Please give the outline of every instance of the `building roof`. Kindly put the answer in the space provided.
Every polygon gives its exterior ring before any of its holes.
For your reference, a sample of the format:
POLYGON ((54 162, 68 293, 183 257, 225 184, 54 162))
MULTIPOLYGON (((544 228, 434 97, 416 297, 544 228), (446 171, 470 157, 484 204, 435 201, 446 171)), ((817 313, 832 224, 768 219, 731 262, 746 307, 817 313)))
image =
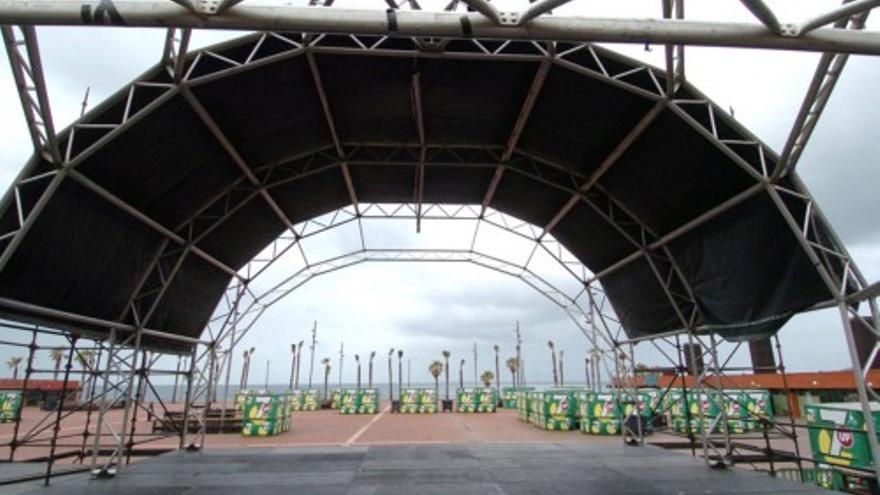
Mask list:
MULTIPOLYGON (((669 102, 664 99, 664 72, 596 46, 557 43, 551 64, 544 45, 528 42, 453 40, 443 44, 424 44, 410 38, 255 34, 192 55, 185 66, 186 81, 178 86, 161 63, 96 108, 59 138, 70 168, 0 275, 0 297, 32 306, 1 304, 6 317, 59 323, 102 333, 106 328, 73 315, 134 324, 133 306, 148 327, 190 337, 199 336, 235 272, 293 224, 341 208, 354 202, 483 204, 546 229, 599 278, 628 336, 641 336, 681 329, 689 319, 730 339, 773 333, 795 313, 832 299, 779 208, 798 218, 804 214, 803 189, 793 173, 777 184, 788 193, 777 204, 763 178, 775 166, 776 155, 690 84, 684 84, 669 102), (173 272, 166 290, 160 282, 173 272)), ((25 205, 34 205, 48 179, 35 179, 54 169, 44 156, 35 156, 22 173, 35 184, 20 191, 25 205)), ((5 225, 14 225, 18 210, 8 194, 0 218, 5 225)), ((812 234, 831 240, 830 229, 819 219, 812 234)))
MULTIPOLYGON (((804 372, 791 372, 784 375, 777 373, 751 374, 735 375, 725 374, 722 378, 722 388, 747 389, 753 388, 773 390, 855 390, 856 388, 854 376, 852 370, 841 370, 839 371, 804 372)), ((664 388, 671 386, 681 387, 681 376, 659 375, 657 379, 657 387, 664 388)), ((880 370, 870 370, 867 377, 867 385, 880 384, 880 370)), ((685 384, 688 388, 693 386, 694 381, 692 376, 686 376, 685 384)), ((636 376, 637 386, 645 386, 644 376, 636 376)))
MULTIPOLYGON (((27 390, 34 391, 60 391, 64 389, 64 384, 63 380, 33 379, 29 379, 27 390)), ((24 386, 24 379, 0 379, 0 390, 20 391, 24 386)), ((81 385, 79 381, 70 380, 67 384, 67 390, 72 391, 77 391, 81 385)))

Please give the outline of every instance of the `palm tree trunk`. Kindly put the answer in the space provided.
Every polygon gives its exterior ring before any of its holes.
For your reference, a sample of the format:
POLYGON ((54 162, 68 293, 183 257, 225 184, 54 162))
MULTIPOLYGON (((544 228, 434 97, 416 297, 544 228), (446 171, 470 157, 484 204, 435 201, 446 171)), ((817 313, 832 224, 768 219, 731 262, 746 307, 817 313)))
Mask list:
POLYGON ((556 355, 555 351, 551 350, 553 373, 554 386, 558 386, 558 375, 557 364, 556 355))
POLYGON ((372 388, 373 380, 373 362, 372 357, 369 361, 368 366, 368 388, 372 388))
POLYGON ((498 353, 496 350, 495 357, 495 366, 496 388, 497 388, 500 398, 500 393, 501 389, 500 384, 500 376, 499 357, 498 353))
POLYGON ((361 387, 361 365, 359 362, 357 365, 357 388, 360 389, 361 387))
POLYGON ((402 356, 400 356, 398 360, 398 370, 399 368, 398 375, 398 396, 402 398, 402 384, 403 380, 402 367, 402 356))
POLYGON ((449 391, 450 393, 449 386, 449 365, 448 358, 446 358, 445 361, 445 376, 446 400, 449 400, 450 396, 449 391))
POLYGON ((512 382, 514 387, 517 387, 516 380, 516 374, 515 370, 511 369, 512 382))

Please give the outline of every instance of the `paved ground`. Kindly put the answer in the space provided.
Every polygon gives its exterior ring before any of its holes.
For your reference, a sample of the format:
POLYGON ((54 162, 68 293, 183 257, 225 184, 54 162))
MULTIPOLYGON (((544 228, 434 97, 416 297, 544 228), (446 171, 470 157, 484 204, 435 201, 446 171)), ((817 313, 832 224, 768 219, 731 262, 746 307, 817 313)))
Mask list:
POLYGON ((123 493, 137 495, 275 495, 283 493, 367 495, 422 494, 426 495, 493 494, 611 495, 618 494, 721 495, 725 494, 828 495, 829 491, 776 479, 763 474, 742 470, 717 471, 706 468, 701 461, 685 456, 671 454, 656 447, 625 447, 621 443, 537 442, 394 446, 288 447, 257 449, 219 449, 198 453, 172 453, 137 463, 113 480, 90 480, 85 475, 60 478, 49 488, 19 486, 9 493, 33 495, 99 495, 123 493))

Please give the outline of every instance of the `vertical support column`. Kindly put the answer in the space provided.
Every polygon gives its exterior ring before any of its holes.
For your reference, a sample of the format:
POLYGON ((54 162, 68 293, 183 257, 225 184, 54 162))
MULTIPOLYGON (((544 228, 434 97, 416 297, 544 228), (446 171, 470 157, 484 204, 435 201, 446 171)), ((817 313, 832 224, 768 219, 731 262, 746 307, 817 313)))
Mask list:
POLYGON ((67 362, 65 367, 65 371, 61 393, 58 404, 53 430, 53 434, 50 443, 50 449, 44 482, 44 486, 48 486, 51 477, 55 456, 58 435, 60 431, 60 425, 62 418, 62 414, 67 393, 73 357, 78 336, 74 335, 69 338, 71 344, 68 353, 67 362))
MULTIPOLYGON (((695 437, 691 427, 692 421, 688 399, 688 390, 686 380, 688 372, 688 368, 685 364, 689 360, 683 357, 684 352, 681 343, 680 335, 675 336, 677 359, 678 357, 678 374, 680 374, 682 382, 682 407, 684 414, 687 434, 689 439, 692 456, 696 457, 696 448, 695 437)), ((696 380, 696 374, 692 375, 696 380)), ((688 346, 689 350, 692 347, 688 346)))
POLYGON ((21 406, 16 414, 12 439, 9 445, 10 447, 9 461, 13 462, 15 452, 18 446, 18 436, 20 428, 21 418, 22 412, 26 403, 27 392, 30 378, 33 367, 33 360, 34 354, 37 348, 37 341, 38 327, 33 328, 31 342, 28 347, 29 351, 21 393, 22 397, 21 406))
POLYGON ((212 399, 210 392, 218 377, 216 362, 217 358, 216 353, 217 341, 213 341, 210 345, 209 351, 209 360, 208 364, 209 368, 208 385, 208 390, 206 393, 205 408, 204 406, 203 419, 200 429, 199 449, 200 451, 204 449, 205 439, 207 432, 207 425, 212 399))
POLYGON ((184 407, 182 421, 182 426, 180 430, 180 437, 178 449, 182 451, 185 447, 189 425, 189 415, 191 407, 192 389, 194 373, 197 355, 197 345, 193 345, 190 358, 190 366, 187 375, 184 407))
MULTIPOLYGON (((705 369, 697 370, 697 363, 702 361, 702 355, 697 361, 697 356, 695 350, 695 337, 692 330, 687 330, 688 340, 687 350, 691 364, 691 373, 694 378, 693 389, 695 393, 698 406, 698 430, 701 435, 701 442, 703 450, 704 460, 707 466, 711 466, 709 451, 708 436, 709 434, 702 405, 704 390, 702 383, 705 369)), ((690 432, 693 428, 689 421, 688 426, 690 432)))
POLYGON ((141 347, 142 329, 139 324, 134 337, 135 339, 135 345, 131 357, 131 367, 126 380, 127 384, 123 415, 120 433, 116 450, 108 461, 108 465, 112 463, 115 458, 120 461, 118 465, 121 466, 121 461, 125 451, 127 429, 132 403, 132 394, 135 383, 135 378, 138 368, 138 358, 140 354, 141 347))
POLYGON ((716 340, 714 334, 709 334, 710 346, 710 356, 712 359, 715 378, 714 392, 720 412, 721 431, 724 437, 725 446, 724 457, 720 465, 732 465, 732 451, 727 410, 725 406, 726 399, 722 389, 721 375, 723 371, 719 361, 716 340))
MULTIPOLYGON (((873 458, 880 459, 880 445, 878 445, 877 430, 874 421, 869 419, 874 417, 873 415, 869 399, 869 391, 864 378, 863 369, 850 320, 846 301, 841 300, 838 305, 848 349, 852 365, 852 371, 854 375, 859 400, 863 414, 866 419, 865 423, 867 431, 869 444, 873 458)), ((874 462, 874 473, 880 481, 880 462, 874 462)))
POLYGON ((135 438, 138 413, 138 408, 143 399, 146 374, 149 365, 148 352, 141 350, 141 367, 136 370, 137 377, 137 382, 135 396, 132 406, 132 411, 130 423, 129 440, 128 438, 126 453, 126 465, 130 464, 131 455, 135 442, 135 438))
POLYGON ((101 442, 102 430, 106 420, 105 419, 106 412, 112 402, 107 399, 110 377, 114 356, 117 332, 115 328, 110 328, 109 346, 103 380, 102 389, 99 399, 99 409, 92 449, 91 471, 93 476, 101 478, 110 476, 106 465, 97 471, 97 460, 101 442))
POLYGON ((105 347, 96 341, 98 352, 95 359, 95 366, 91 371, 93 377, 89 386, 88 394, 88 398, 85 402, 88 404, 86 416, 86 422, 83 429, 82 440, 79 458, 81 464, 86 456, 86 447, 88 442, 89 430, 91 426, 92 411, 93 409, 92 404, 94 403, 97 384, 100 374, 99 368, 102 355, 105 347))

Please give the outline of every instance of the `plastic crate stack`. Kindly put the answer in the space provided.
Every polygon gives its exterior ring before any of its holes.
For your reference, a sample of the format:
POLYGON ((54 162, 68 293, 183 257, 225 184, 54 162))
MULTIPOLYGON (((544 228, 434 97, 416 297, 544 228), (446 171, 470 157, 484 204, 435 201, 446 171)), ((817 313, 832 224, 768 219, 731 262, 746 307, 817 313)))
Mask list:
POLYGON ((291 425, 290 417, 291 413, 291 395, 286 393, 282 394, 264 392, 248 394, 245 398, 243 406, 242 427, 242 436, 274 436, 290 430, 291 425))
POLYGON ((548 390, 536 394, 531 403, 531 413, 529 419, 532 424, 543 429, 565 431, 573 430, 577 427, 576 418, 577 407, 575 396, 576 390, 548 390))
POLYGON ((517 410, 519 419, 526 422, 530 422, 531 408, 531 403, 536 393, 534 390, 524 390, 517 393, 517 410))
POLYGON ((400 405, 399 412, 406 414, 431 414, 438 412, 437 399, 437 395, 435 389, 423 388, 419 389, 413 388, 403 389, 400 405))
MULTIPOLYGON (((842 403, 811 404, 805 406, 806 417, 809 430, 810 442, 814 460, 825 465, 865 469, 873 469, 874 461, 870 448, 865 417, 858 402, 842 403)), ((880 430, 880 404, 871 402, 872 420, 880 430)))
POLYGON ((14 422, 19 415, 22 404, 22 394, 18 391, 0 391, 0 423, 14 422))
POLYGON ((586 392, 578 396, 578 402, 580 425, 581 432, 596 435, 615 435, 621 432, 621 423, 620 419, 623 412, 617 393, 608 393, 586 392))
POLYGON ((457 390, 456 412, 463 413, 492 413, 496 412, 498 397, 498 392, 493 388, 462 388, 457 390))
POLYGON ((722 406, 727 417, 729 434, 745 433, 762 430, 761 419, 772 416, 772 405, 769 392, 762 390, 723 390, 721 404, 719 404, 718 395, 715 391, 699 393, 688 391, 686 405, 684 394, 680 391, 670 391, 667 396, 670 415, 670 425, 674 431, 681 433, 700 433, 707 429, 711 434, 723 431, 721 420, 722 406))
POLYGON ((344 390, 341 398, 341 404, 339 408, 340 414, 348 415, 355 414, 376 414, 378 410, 379 396, 378 389, 373 388, 371 389, 348 389, 344 390))
POLYGON ((321 409, 322 397, 321 391, 317 389, 310 389, 306 390, 295 390, 291 392, 291 406, 293 411, 316 411, 321 409))
POLYGON ((503 387, 501 396, 503 408, 508 409, 518 409, 518 401, 519 393, 525 391, 533 391, 534 387, 503 387))

